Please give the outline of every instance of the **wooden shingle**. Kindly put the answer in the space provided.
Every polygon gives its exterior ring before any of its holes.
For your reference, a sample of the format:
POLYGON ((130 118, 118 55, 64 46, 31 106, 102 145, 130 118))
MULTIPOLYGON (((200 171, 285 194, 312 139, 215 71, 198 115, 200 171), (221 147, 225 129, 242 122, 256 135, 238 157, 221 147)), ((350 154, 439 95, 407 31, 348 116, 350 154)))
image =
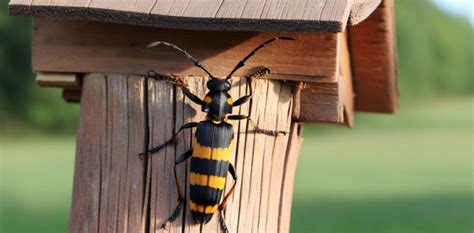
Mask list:
POLYGON ((212 0, 162 0, 118 1, 100 0, 80 1, 66 0, 62 1, 38 0, 11 0, 9 6, 10 13, 14 15, 45 16, 59 17, 65 19, 72 19, 93 20, 120 23, 183 29, 249 31, 307 31, 330 32, 340 32, 344 30, 351 10, 353 0, 288 0, 280 1, 268 0, 264 1, 250 0, 245 1, 229 0, 216 1, 212 0))

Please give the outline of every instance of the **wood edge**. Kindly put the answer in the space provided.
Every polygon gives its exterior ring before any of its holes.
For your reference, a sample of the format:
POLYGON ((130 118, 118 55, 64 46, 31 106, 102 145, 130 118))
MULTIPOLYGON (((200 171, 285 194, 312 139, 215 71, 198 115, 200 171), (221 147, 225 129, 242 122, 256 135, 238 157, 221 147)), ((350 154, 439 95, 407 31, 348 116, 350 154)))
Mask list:
POLYGON ((333 32, 335 33, 344 31, 347 19, 342 22, 334 21, 287 20, 263 19, 246 19, 224 18, 208 18, 173 16, 169 16, 117 10, 94 8, 56 6, 29 6, 18 4, 9 4, 9 11, 11 15, 22 16, 49 17, 55 18, 79 20, 88 20, 106 22, 158 27, 182 29, 205 30, 230 31, 259 31, 300 32, 333 32))
POLYGON ((282 185, 282 191, 280 203, 281 203, 279 214, 279 221, 278 232, 290 232, 291 212, 292 204, 293 204, 291 200, 293 196, 295 173, 296 169, 298 160, 300 155, 301 147, 304 141, 303 134, 303 124, 295 122, 292 122, 290 132, 291 138, 287 147, 286 156, 286 160, 284 170, 284 176, 282 182, 286 185, 282 185), (288 201, 284 201, 285 199, 290 200, 288 201))
MULTIPOLYGON (((380 10, 386 19, 384 20, 374 18, 373 20, 379 23, 387 23, 388 29, 384 30, 386 42, 390 45, 386 47, 387 59, 389 59, 393 62, 389 62, 391 65, 390 70, 386 76, 386 84, 393 87, 388 94, 386 103, 383 107, 379 104, 375 105, 365 105, 360 103, 355 98, 354 107, 355 111, 360 112, 387 114, 393 114, 397 111, 399 103, 398 67, 398 59, 396 45, 396 34, 394 0, 381 0, 381 2, 373 12, 380 10)), ((354 67, 356 62, 352 52, 352 44, 354 43, 351 37, 352 32, 357 27, 351 27, 351 30, 347 30, 348 40, 348 45, 351 56, 351 66, 354 67)), ((357 77, 353 76, 354 84, 357 85, 357 77)), ((355 92, 356 96, 362 96, 355 92)))
MULTIPOLYGON (((353 123, 353 96, 352 79, 350 63, 350 55, 347 43, 347 36, 345 32, 338 34, 337 55, 337 75, 332 78, 334 82, 319 83, 309 83, 311 82, 296 84, 294 90, 294 100, 293 117, 294 121, 304 123, 327 123, 352 127, 353 123), (305 88, 311 88, 325 90, 323 94, 318 91, 312 95, 326 96, 334 101, 335 97, 337 104, 333 107, 337 108, 335 116, 331 117, 329 121, 321 116, 310 114, 301 107, 302 103, 301 98, 304 97, 301 93, 305 88), (325 87, 328 85, 332 85, 331 89, 334 93, 327 93, 325 87)), ((322 99, 323 102, 314 104, 314 107, 326 105, 322 99)))
POLYGON ((36 81, 40 87, 48 87, 69 88, 67 89, 76 88, 80 88, 81 86, 81 78, 79 74, 73 73, 51 73, 37 72, 36 75, 36 81))
POLYGON ((351 128, 354 123, 354 98, 355 98, 353 86, 353 82, 351 62, 351 58, 349 48, 349 44, 347 32, 343 32, 341 36, 342 38, 340 42, 341 43, 340 56, 340 66, 339 71, 341 75, 341 79, 342 84, 341 86, 342 90, 343 112, 344 120, 344 124, 351 128))
POLYGON ((361 22, 365 20, 375 11, 382 1, 383 0, 354 0, 354 1, 348 21, 350 26, 356 25, 361 22))

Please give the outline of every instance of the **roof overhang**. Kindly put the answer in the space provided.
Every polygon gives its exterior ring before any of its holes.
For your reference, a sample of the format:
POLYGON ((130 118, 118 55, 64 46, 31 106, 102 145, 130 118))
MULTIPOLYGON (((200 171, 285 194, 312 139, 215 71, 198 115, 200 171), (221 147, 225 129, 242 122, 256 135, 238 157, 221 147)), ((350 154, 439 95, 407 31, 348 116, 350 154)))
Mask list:
POLYGON ((70 19, 89 20, 181 29, 238 31, 277 31, 284 32, 288 31, 315 32, 341 32, 345 30, 348 20, 351 25, 356 24, 368 17, 382 1, 380 0, 297 0, 275 1, 271 0, 263 1, 185 0, 187 1, 167 0, 116 1, 100 0, 77 0, 49 1, 11 0, 9 6, 10 14, 15 15, 49 17, 56 17, 64 19, 70 19))

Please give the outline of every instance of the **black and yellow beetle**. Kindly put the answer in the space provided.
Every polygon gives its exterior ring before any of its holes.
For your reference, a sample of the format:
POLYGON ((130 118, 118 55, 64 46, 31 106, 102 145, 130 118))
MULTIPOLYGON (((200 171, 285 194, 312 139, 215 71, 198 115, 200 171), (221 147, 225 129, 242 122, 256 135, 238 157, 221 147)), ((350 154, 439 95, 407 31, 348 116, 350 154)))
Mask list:
MULTIPOLYGON (((234 190, 237 178, 234 166, 230 162, 234 133, 232 125, 227 122, 231 120, 241 120, 248 119, 255 129, 254 133, 260 133, 273 136, 287 132, 261 129, 247 115, 230 115, 233 107, 239 106, 249 101, 253 94, 252 80, 270 72, 269 68, 264 68, 246 77, 249 84, 249 94, 234 101, 228 93, 231 87, 230 79, 235 72, 244 65, 246 61, 267 44, 277 40, 294 40, 289 37, 274 37, 255 48, 243 59, 236 66, 225 79, 220 79, 212 75, 204 65, 184 50, 171 43, 159 41, 152 43, 147 47, 154 47, 160 45, 168 46, 182 53, 198 67, 207 73, 211 77, 207 84, 208 92, 203 100, 191 93, 181 81, 171 76, 160 75, 153 71, 149 72, 148 77, 173 83, 181 87, 185 96, 194 102, 202 106, 202 111, 208 114, 204 121, 184 124, 172 137, 163 144, 150 149, 146 152, 140 154, 140 158, 149 153, 155 153, 174 142, 177 136, 182 130, 197 127, 192 144, 192 148, 177 158, 175 162, 175 166, 191 158, 190 179, 190 207, 194 221, 199 224, 206 224, 218 209, 220 213, 220 222, 224 232, 228 231, 224 220, 223 213, 228 199, 234 190), (220 203, 226 180, 227 173, 230 173, 234 181, 233 185, 220 203)), ((166 224, 175 220, 181 212, 185 198, 178 182, 176 170, 174 168, 176 185, 178 194, 178 205, 166 222, 160 227, 164 228, 166 224)))

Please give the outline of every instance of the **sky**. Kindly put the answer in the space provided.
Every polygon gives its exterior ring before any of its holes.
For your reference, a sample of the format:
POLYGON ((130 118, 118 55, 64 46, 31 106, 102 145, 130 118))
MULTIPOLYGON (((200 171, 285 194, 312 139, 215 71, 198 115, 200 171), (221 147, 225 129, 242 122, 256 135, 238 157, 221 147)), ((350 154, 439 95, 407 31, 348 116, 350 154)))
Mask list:
POLYGON ((471 24, 473 24, 474 26, 474 0, 429 0, 435 3, 438 7, 448 12, 456 14, 462 15, 470 20, 471 24))

